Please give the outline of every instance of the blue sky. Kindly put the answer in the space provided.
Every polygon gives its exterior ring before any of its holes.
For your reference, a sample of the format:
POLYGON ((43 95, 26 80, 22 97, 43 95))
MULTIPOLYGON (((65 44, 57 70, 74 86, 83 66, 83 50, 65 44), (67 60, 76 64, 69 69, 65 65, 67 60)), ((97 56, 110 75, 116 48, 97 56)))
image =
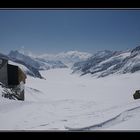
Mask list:
POLYGON ((25 49, 37 54, 46 53, 55 53, 64 51, 73 50, 84 51, 93 53, 97 51, 106 49, 113 50, 123 50, 135 47, 140 44, 140 10, 0 10, 0 52, 7 53, 11 50, 19 49, 24 46, 25 49))

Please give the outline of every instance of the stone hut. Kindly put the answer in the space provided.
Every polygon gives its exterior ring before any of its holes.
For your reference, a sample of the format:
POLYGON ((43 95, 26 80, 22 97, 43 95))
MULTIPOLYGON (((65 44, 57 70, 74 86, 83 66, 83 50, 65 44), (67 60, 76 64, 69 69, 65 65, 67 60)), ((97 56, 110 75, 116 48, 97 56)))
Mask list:
POLYGON ((4 58, 0 58, 0 81, 6 88, 10 88, 13 92, 13 95, 19 100, 24 100, 24 87, 26 76, 24 72, 17 66, 9 64, 8 63, 8 59, 4 58))

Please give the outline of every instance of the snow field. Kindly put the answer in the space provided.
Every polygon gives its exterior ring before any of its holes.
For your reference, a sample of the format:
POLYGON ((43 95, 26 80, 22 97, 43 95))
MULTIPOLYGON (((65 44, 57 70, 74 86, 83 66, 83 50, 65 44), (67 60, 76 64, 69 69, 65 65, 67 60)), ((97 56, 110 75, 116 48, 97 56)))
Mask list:
MULTIPOLYGON (((132 74, 116 75, 112 75, 102 78, 97 79, 87 75, 81 77, 76 74, 71 74, 72 70, 64 68, 66 69, 54 69, 46 71, 40 71, 43 76, 47 80, 32 77, 28 76, 26 85, 25 94, 25 102, 19 101, 10 100, 0 97, 0 130, 87 130, 91 131, 98 130, 135 130, 140 130, 140 100, 133 100, 133 94, 135 90, 139 89, 139 82, 140 74, 139 72, 132 74)), ((2 90, 0 87, 0 93, 2 90)))

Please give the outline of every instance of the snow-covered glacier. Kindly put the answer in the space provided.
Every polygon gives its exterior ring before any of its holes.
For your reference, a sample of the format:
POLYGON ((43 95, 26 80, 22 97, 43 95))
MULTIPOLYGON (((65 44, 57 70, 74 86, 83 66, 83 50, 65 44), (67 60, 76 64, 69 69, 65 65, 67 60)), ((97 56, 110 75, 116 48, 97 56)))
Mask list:
POLYGON ((32 70, 28 68, 27 64, 22 64, 19 59, 24 60, 21 54, 17 56, 18 61, 14 60, 14 57, 8 59, 10 64, 18 65, 26 73, 28 73, 25 88, 25 101, 11 100, 1 97, 4 90, 2 86, 0 86, 0 130, 51 130, 78 131, 123 130, 140 130, 140 99, 134 100, 133 95, 135 91, 140 89, 139 81, 140 77, 139 62, 140 64, 140 46, 126 51, 101 51, 96 53, 91 56, 87 55, 82 61, 83 57, 75 63, 72 59, 73 67, 63 67, 61 65, 65 64, 59 60, 57 62, 53 60, 47 60, 44 56, 36 58, 30 57, 25 58, 32 61, 25 61, 33 65, 38 65, 38 62, 45 63, 51 62, 54 66, 59 64, 60 67, 54 68, 47 69, 44 68, 36 69, 44 79, 32 75, 34 74, 32 70))
MULTIPOLYGON (((140 74, 139 72, 131 74, 116 75, 99 78, 94 78, 88 75, 81 77, 76 74, 71 74, 72 70, 68 68, 59 69, 52 69, 39 72, 44 76, 46 80, 29 76, 27 78, 27 82, 25 88, 25 101, 9 100, 0 96, 0 130, 56 130, 73 131, 77 130, 82 131, 86 130, 90 131, 99 130, 140 130, 140 104, 139 100, 133 100, 133 94, 137 88, 139 90, 139 82, 140 74)), ((3 90, 0 86, 0 93, 1 95, 3 90)))

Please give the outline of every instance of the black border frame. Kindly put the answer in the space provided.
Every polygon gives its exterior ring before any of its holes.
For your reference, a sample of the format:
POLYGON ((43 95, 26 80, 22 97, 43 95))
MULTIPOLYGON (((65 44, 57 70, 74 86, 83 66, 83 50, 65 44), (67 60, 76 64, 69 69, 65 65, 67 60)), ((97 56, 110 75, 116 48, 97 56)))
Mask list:
POLYGON ((41 8, 50 8, 48 9, 55 8, 65 8, 63 9, 72 8, 139 8, 140 6, 140 2, 137 0, 1 0, 0 3, 0 8, 4 9, 11 8, 13 9, 18 8, 36 8, 34 9, 41 8))
MULTIPOLYGON (((65 10, 102 10, 109 9, 113 10, 122 9, 127 10, 125 9, 136 10, 136 9, 140 10, 140 5, 138 0, 74 0, 49 0, 51 1, 43 0, 38 0, 40 1, 34 0, 27 0, 29 1, 23 0, 8 0, 1 0, 0 6, 0 10, 49 10, 60 10, 58 9, 65 10)), ((140 134, 139 131, 89 131, 91 132, 83 131, 74 132, 72 131, 23 131, 1 131, 0 129, 0 133, 1 137, 4 136, 4 138, 8 137, 16 139, 17 138, 30 138, 28 137, 35 138, 51 138, 51 139, 55 138, 59 139, 59 137, 62 138, 68 139, 70 138, 77 139, 81 138, 87 140, 90 138, 97 139, 103 138, 104 139, 110 139, 119 138, 119 139, 124 137, 124 139, 128 138, 133 139, 140 134), (46 133, 48 135, 45 137, 46 133)))

